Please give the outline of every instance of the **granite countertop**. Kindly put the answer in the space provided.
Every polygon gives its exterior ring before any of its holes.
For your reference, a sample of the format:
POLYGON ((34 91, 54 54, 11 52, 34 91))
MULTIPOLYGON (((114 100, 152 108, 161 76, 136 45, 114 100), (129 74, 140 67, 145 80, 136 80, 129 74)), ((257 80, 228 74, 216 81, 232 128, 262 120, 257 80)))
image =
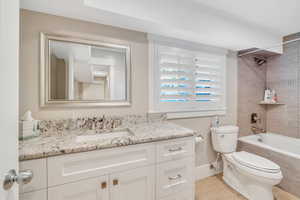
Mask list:
MULTIPOLYGON (((98 139, 94 139, 87 141, 78 141, 78 136, 93 135, 100 135, 104 133, 97 133, 94 131, 85 132, 83 131, 69 131, 66 133, 59 135, 40 136, 35 138, 22 141, 20 141, 19 148, 19 159, 20 161, 44 158, 52 156, 81 152, 104 149, 122 146, 152 142, 185 137, 193 136, 195 135, 194 131, 177 125, 169 122, 164 121, 162 122, 148 122, 136 124, 119 130, 119 131, 126 130, 132 134, 115 138, 98 139)), ((113 130, 118 132, 118 129, 113 130)), ((113 133, 105 133, 108 134, 115 134, 113 133)))

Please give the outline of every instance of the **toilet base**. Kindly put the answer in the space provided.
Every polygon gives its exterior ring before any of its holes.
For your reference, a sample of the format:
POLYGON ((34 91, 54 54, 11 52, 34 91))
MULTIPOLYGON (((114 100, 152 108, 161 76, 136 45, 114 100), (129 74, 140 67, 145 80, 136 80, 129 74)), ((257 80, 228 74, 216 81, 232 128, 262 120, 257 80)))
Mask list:
POLYGON ((233 170, 235 170, 229 162, 225 159, 223 159, 223 181, 233 189, 248 199, 249 199, 249 196, 242 184, 238 177, 238 175, 236 171, 233 170))
POLYGON ((223 180, 226 184, 239 193, 245 197, 245 198, 249 199, 249 198, 248 194, 237 185, 233 184, 230 180, 226 179, 223 175, 223 180))
POLYGON ((245 197, 250 200, 272 200, 274 199, 272 189, 273 185, 266 184, 259 181, 255 179, 250 178, 244 174, 242 174, 229 160, 228 162, 228 158, 224 158, 224 156, 222 156, 224 165, 223 174, 223 178, 224 182, 236 191, 245 197))

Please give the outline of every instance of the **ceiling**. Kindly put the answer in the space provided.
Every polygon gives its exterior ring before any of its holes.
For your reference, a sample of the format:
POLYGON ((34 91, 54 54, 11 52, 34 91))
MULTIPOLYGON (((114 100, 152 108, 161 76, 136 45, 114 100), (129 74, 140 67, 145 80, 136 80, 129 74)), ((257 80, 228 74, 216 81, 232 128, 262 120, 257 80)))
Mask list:
POLYGON ((300 19, 300 0, 238 0, 38 0, 21 0, 21 7, 23 8, 56 15, 79 19, 98 23, 111 25, 134 30, 182 39, 190 41, 212 45, 234 50, 246 49, 254 47, 263 48, 276 45, 280 43, 283 36, 300 31, 300 23, 295 22, 295 19, 300 19))
POLYGON ((293 33, 300 32, 300 1, 298 0, 191 0, 207 6, 220 11, 227 15, 259 26, 264 27, 268 29, 283 36, 293 33))

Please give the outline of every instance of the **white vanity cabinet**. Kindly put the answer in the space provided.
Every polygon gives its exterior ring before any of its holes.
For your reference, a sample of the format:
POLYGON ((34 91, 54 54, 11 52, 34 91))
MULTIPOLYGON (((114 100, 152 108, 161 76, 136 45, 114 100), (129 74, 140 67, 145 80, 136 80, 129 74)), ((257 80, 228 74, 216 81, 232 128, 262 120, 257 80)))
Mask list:
POLYGON ((111 181, 110 194, 111 200, 154 200, 155 182, 155 171, 154 166, 149 166, 147 167, 139 168, 124 172, 122 172, 111 175, 111 181))
POLYGON ((101 177, 84 180, 72 183, 65 184, 60 186, 52 187, 51 186, 48 190, 48 200, 109 200, 109 190, 107 185, 108 179, 106 176, 102 177, 101 177))
POLYGON ((21 161, 19 166, 20 170, 32 170, 33 174, 33 178, 31 182, 29 184, 21 185, 20 184, 19 191, 21 193, 26 193, 35 191, 39 191, 47 188, 47 159, 35 159, 37 160, 23 161, 22 163, 21 161))
POLYGON ((47 200, 47 190, 39 190, 37 191, 31 192, 21 193, 19 199, 22 200, 47 200))
POLYGON ((176 200, 180 197, 191 200, 194 199, 194 137, 185 137, 187 138, 176 139, 153 143, 148 143, 115 148, 63 155, 41 159, 21 162, 20 166, 21 170, 29 169, 33 170, 34 176, 32 183, 25 186, 20 186, 21 200, 108 200, 176 200))
POLYGON ((157 168, 156 173, 156 191, 157 199, 165 198, 166 197, 171 196, 179 191, 187 191, 194 187, 194 169, 193 171, 194 159, 192 158, 185 158, 187 159, 178 160, 160 164, 155 168, 157 168))
POLYGON ((122 200, 126 199, 131 200, 154 200, 154 171, 152 166, 150 166, 113 174, 101 177, 84 180, 72 183, 65 184, 60 186, 50 187, 48 190, 48 200, 122 200))

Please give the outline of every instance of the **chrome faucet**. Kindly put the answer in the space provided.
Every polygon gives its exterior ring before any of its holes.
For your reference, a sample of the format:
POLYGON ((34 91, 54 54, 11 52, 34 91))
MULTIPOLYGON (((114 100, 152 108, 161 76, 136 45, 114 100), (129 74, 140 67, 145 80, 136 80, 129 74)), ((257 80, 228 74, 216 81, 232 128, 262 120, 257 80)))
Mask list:
POLYGON ((262 133, 264 133, 265 135, 266 131, 265 129, 254 126, 251 126, 251 129, 253 134, 258 136, 257 140, 259 141, 257 142, 261 142, 265 141, 263 140, 263 136, 262 133))
POLYGON ((251 126, 251 130, 253 134, 267 133, 266 132, 266 130, 262 128, 260 128, 256 126, 251 126))

